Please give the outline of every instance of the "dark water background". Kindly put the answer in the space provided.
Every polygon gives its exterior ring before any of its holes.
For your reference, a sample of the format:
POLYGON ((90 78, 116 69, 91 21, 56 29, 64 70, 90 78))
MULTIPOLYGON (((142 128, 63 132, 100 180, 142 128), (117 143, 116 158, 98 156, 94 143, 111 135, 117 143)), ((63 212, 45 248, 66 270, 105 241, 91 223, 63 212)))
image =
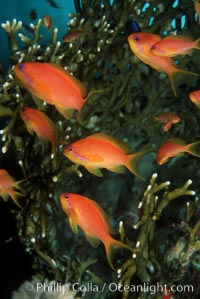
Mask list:
MULTIPOLYGON (((35 272, 32 268, 32 258, 29 254, 24 252, 24 248, 18 238, 15 220, 11 212, 14 203, 4 203, 1 199, 0 212, 0 262, 1 268, 0 291, 0 299, 11 299, 12 291, 17 289, 24 280, 28 279, 35 272)), ((45 0, 0 0, 0 24, 4 23, 8 21, 12 22, 13 19, 20 20, 27 26, 31 23, 35 24, 40 17, 41 19, 43 15, 50 15, 54 24, 58 29, 58 39, 60 40, 63 35, 67 32, 67 24, 69 20, 68 15, 70 12, 74 12, 74 5, 73 0, 58 0, 54 1, 59 5, 60 8, 54 8, 45 0), (30 15, 33 10, 36 12, 36 20, 32 20, 30 15)), ((7 36, 3 28, 0 26, 0 62, 6 70, 9 64, 9 56, 10 54, 8 46, 7 36)), ((46 36, 44 40, 48 45, 48 36, 46 36)), ((26 36, 26 32, 23 32, 26 36)))

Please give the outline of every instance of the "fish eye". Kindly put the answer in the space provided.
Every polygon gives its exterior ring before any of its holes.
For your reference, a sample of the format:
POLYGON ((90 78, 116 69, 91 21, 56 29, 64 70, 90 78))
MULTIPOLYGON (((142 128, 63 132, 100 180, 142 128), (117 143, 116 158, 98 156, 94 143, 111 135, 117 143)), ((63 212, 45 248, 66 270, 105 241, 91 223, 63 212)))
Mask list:
POLYGON ((20 65, 19 63, 19 69, 23 71, 25 68, 25 64, 21 63, 20 65))
POLYGON ((70 195, 66 193, 65 196, 66 199, 69 199, 70 197, 70 195))
POLYGON ((67 147, 68 151, 73 151, 73 147, 71 146, 69 146, 67 147))
POLYGON ((137 42, 139 42, 140 39, 139 36, 138 37, 137 35, 132 38, 137 42))
POLYGON ((156 45, 154 45, 150 48, 153 50, 157 49, 156 48, 156 45))

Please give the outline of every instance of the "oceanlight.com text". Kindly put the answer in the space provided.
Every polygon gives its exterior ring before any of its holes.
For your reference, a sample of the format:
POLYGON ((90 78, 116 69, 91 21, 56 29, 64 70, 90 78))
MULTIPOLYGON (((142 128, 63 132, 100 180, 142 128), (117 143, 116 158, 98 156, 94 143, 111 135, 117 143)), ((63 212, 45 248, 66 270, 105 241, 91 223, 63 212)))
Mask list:
POLYGON ((174 285, 170 286, 166 284, 158 284, 160 283, 152 284, 146 283, 139 285, 122 285, 115 283, 104 283, 103 285, 99 285, 92 283, 88 283, 84 284, 80 283, 67 284, 63 284, 55 282, 45 283, 47 282, 41 283, 38 282, 33 284, 28 281, 25 285, 25 289, 28 291, 42 292, 67 294, 69 291, 76 292, 80 291, 84 293, 90 292, 97 293, 103 293, 104 291, 108 291, 113 293, 118 292, 140 293, 139 292, 149 293, 153 295, 155 294, 174 293, 193 293, 194 289, 193 285, 174 285))

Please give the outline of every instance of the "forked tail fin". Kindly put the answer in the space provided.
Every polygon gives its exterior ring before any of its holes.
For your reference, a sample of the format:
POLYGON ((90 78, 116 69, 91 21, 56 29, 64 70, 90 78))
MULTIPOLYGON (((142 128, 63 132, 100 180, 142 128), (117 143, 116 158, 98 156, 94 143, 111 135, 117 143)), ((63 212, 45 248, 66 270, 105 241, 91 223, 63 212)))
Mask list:
POLYGON ((199 38, 195 41, 196 49, 200 49, 200 38, 199 38))
POLYGON ((173 91, 175 96, 177 97, 177 86, 181 83, 187 82, 184 78, 189 76, 193 76, 197 77, 200 76, 200 74, 199 74, 192 72, 184 70, 178 69, 179 68, 174 68, 173 73, 172 71, 169 75, 168 73, 169 77, 173 91))
POLYGON ((185 146, 185 150, 186 152, 191 154, 192 155, 200 158, 200 141, 196 141, 198 142, 191 143, 185 146))
POLYGON ((100 94, 105 92, 105 90, 101 89, 103 90, 93 90, 89 92, 87 96, 84 100, 84 103, 79 112, 78 111, 77 119, 80 125, 83 125, 84 123, 85 117, 87 120, 88 114, 91 115, 91 111, 93 111, 93 107, 97 105, 97 100, 99 103, 99 99, 95 97, 93 97, 93 95, 100 94))
POLYGON ((116 252, 116 250, 122 249, 123 250, 127 250, 132 253, 133 253, 133 249, 127 245, 122 243, 123 242, 118 241, 114 239, 113 239, 110 235, 104 243, 105 248, 107 256, 108 261, 110 266, 114 271, 116 270, 113 264, 113 258, 116 252))
POLYGON ((144 155, 153 150, 154 149, 151 148, 147 149, 143 151, 130 155, 127 156, 128 160, 127 161, 126 166, 129 170, 131 172, 138 177, 143 180, 144 180, 144 179, 139 172, 139 166, 142 159, 144 155))

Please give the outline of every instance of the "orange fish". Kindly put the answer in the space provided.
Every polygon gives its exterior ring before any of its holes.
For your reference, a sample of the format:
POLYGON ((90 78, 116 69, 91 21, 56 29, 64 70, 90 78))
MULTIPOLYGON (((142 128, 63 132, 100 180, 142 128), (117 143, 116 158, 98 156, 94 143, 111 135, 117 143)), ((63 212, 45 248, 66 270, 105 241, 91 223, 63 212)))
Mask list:
POLYGON ((70 160, 75 163, 79 164, 83 166, 91 173, 97 176, 101 177, 102 175, 101 168, 105 168, 108 170, 118 173, 125 173, 125 167, 129 169, 132 173, 141 178, 138 169, 139 160, 148 150, 134 154, 130 154, 130 149, 119 141, 112 137, 102 133, 98 133, 79 140, 66 147, 64 151, 64 155, 70 160))
POLYGON ((131 248, 121 242, 114 239, 109 235, 113 233, 113 231, 102 208, 94 201, 86 197, 77 194, 67 193, 62 193, 60 196, 60 201, 62 208, 68 217, 71 228, 74 233, 78 233, 78 225, 84 232, 86 238, 92 246, 96 248, 101 240, 104 244, 107 256, 108 261, 112 269, 115 270, 112 262, 112 252, 115 247, 126 249, 133 252, 131 248))
POLYGON ((7 201, 9 196, 10 196, 15 203, 16 204, 20 207, 21 207, 19 204, 17 199, 18 197, 23 195, 23 191, 19 185, 20 181, 16 182, 8 173, 6 170, 2 169, 0 169, 0 196, 4 199, 2 200, 7 201))
POLYGON ((172 125, 172 124, 180 122, 180 117, 172 113, 168 112, 164 113, 163 113, 153 116, 154 120, 161 122, 165 123, 164 124, 163 129, 164 132, 169 131, 172 125))
POLYGON ((85 30, 81 29, 72 29, 66 33, 62 38, 63 42, 67 42, 68 43, 73 42, 87 34, 88 34, 85 30))
POLYGON ((198 17, 198 22, 200 26, 200 0, 195 0, 194 3, 194 9, 198 17))
POLYGON ((162 39, 158 36, 158 35, 150 33, 141 32, 137 32, 132 34, 128 36, 128 39, 129 45, 133 53, 142 61, 146 64, 150 66, 160 72, 165 72, 169 77, 172 87, 175 96, 177 96, 176 87, 176 82, 178 79, 180 74, 181 75, 193 75, 197 76, 199 75, 188 71, 186 71, 182 70, 175 67, 171 58, 169 57, 165 57, 157 56, 151 53, 151 47, 159 41, 162 39))
POLYGON ((177 55, 184 55, 190 53, 192 49, 200 49, 200 38, 196 39, 195 41, 185 37, 181 36, 168 36, 155 43, 151 48, 151 53, 155 55, 167 57, 173 57, 177 55))
POLYGON ((196 90, 196 91, 191 92, 189 95, 190 100, 199 108, 200 108, 200 90, 196 90))
POLYGON ((183 156, 185 152, 197 157, 200 157, 200 151, 199 147, 200 145, 200 141, 189 144, 185 144, 187 143, 183 140, 178 138, 173 138, 165 141, 160 148, 157 153, 156 162, 160 165, 164 164, 165 163, 170 159, 168 158, 179 156, 183 156))
POLYGON ((14 72, 17 78, 24 88, 26 88, 30 93, 39 98, 45 101, 50 104, 55 105, 56 109, 65 117, 70 120, 75 110, 80 111, 85 102, 84 98, 87 92, 85 88, 82 83, 68 72, 56 64, 49 63, 33 62, 26 62, 18 64, 14 67, 14 72))
POLYGON ((54 124, 48 116, 44 113, 35 109, 29 108, 25 107, 27 108, 22 108, 18 111, 20 111, 20 115, 26 126, 29 133, 32 134, 35 132, 39 139, 44 143, 47 139, 51 144, 52 146, 52 150, 55 151, 56 143, 56 135, 57 133, 56 128, 54 124))
POLYGON ((48 15, 44 15, 42 18, 43 25, 48 29, 52 28, 52 20, 50 16, 48 15))

